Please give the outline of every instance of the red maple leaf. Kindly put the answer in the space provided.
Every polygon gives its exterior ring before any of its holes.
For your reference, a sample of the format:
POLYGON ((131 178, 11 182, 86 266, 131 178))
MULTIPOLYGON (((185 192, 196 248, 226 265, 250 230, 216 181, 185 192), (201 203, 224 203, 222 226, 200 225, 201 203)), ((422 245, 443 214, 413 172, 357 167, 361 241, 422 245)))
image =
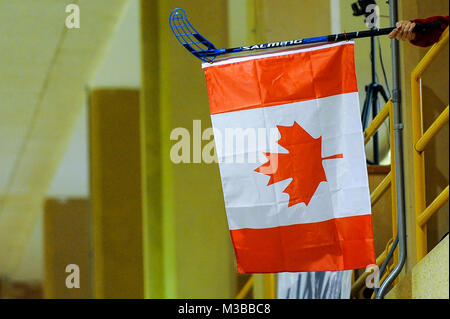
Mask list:
POLYGON ((321 150, 322 146, 322 137, 315 139, 296 122, 291 126, 277 126, 281 136, 277 143, 289 151, 287 154, 283 153, 263 153, 270 160, 258 168, 254 171, 270 176, 267 186, 291 178, 293 179, 283 192, 289 194, 289 207, 302 202, 308 205, 320 183, 327 181, 322 161, 337 158, 343 158, 343 154, 340 154, 322 158, 321 150))

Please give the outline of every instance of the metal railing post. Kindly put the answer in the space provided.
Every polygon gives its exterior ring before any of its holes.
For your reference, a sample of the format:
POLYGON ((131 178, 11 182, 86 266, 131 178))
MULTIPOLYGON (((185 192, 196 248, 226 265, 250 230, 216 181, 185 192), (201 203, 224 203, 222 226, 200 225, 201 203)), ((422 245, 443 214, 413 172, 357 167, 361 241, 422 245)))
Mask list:
MULTIPOLYGON (((401 118, 400 62, 399 53, 399 45, 398 40, 393 39, 391 42, 391 48, 393 69, 393 91, 392 98, 394 105, 393 109, 394 121, 395 154, 391 154, 395 159, 396 198, 397 220, 397 229, 399 253, 398 262, 396 266, 383 282, 377 292, 375 297, 379 299, 383 298, 391 284, 401 271, 406 261, 406 233, 404 207, 404 190, 403 167, 402 131, 403 125, 401 118)), ((389 0, 390 10, 390 16, 391 26, 394 26, 398 20, 398 7, 397 0, 389 0)), ((391 249, 395 249, 394 244, 391 249)))

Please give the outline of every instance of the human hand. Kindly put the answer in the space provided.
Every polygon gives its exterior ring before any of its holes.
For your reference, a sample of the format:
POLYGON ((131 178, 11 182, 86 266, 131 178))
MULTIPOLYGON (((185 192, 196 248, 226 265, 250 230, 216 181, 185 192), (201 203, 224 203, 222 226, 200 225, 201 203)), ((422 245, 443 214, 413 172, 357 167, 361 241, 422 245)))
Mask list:
POLYGON ((387 36, 391 39, 395 38, 398 40, 404 40, 402 41, 409 40, 414 40, 415 38, 415 33, 413 33, 413 30, 416 25, 416 24, 410 21, 400 21, 396 23, 396 29, 395 29, 387 36))

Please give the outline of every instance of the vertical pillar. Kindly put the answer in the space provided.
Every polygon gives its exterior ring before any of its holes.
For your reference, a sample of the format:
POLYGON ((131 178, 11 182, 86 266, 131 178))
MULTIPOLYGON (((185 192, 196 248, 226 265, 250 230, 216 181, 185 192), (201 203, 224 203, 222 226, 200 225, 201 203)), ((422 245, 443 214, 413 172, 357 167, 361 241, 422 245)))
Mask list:
POLYGON ((96 89, 92 91, 90 110, 90 155, 92 215, 94 248, 94 289, 96 298, 143 298, 142 235, 142 199, 140 145, 139 118, 139 91, 131 89, 96 89))
POLYGON ((90 246, 89 225, 89 203, 87 199, 79 199, 59 200, 50 198, 45 201, 44 206, 44 298, 57 299, 84 299, 92 297, 90 258, 91 252, 90 246), (79 288, 68 288, 66 285, 66 278, 73 273, 73 270, 66 272, 66 267, 72 264, 78 266, 79 282, 79 288))
POLYGON ((235 288, 236 272, 224 207, 218 165, 203 163, 195 151, 211 141, 202 141, 202 130, 211 127, 206 86, 200 61, 188 53, 177 41, 166 24, 171 10, 177 7, 185 8, 191 22, 200 30, 209 30, 216 45, 225 48, 227 41, 227 0, 205 2, 200 0, 170 1, 153 1, 141 0, 141 10, 143 75, 142 98, 143 105, 141 126, 144 173, 144 253, 146 298, 233 298, 237 292, 235 288), (175 164, 170 157, 170 149, 177 141, 171 140, 171 133, 176 127, 189 131, 190 163, 175 164), (200 130, 194 128, 194 120, 201 125, 200 130), (214 28, 210 27, 214 20, 214 28))
POLYGON ((146 298, 164 298, 166 292, 164 282, 163 242, 162 235, 161 176, 160 112, 160 67, 159 20, 159 1, 140 0, 141 26, 141 53, 142 67, 141 78, 142 88, 140 97, 142 106, 140 116, 142 176, 143 196, 142 200, 143 206, 143 251, 144 273, 144 289, 146 298))

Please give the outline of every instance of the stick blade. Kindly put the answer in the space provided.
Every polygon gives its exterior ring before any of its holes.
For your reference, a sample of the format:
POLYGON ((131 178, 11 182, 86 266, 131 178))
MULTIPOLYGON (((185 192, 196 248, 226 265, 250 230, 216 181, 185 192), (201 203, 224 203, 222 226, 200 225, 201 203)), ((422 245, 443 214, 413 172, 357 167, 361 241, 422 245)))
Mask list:
POLYGON ((207 62, 213 62, 219 52, 214 45, 200 34, 199 34, 188 20, 186 14, 184 10, 180 8, 175 8, 171 13, 169 19, 169 23, 173 33, 177 39, 188 51, 201 60, 207 62))

